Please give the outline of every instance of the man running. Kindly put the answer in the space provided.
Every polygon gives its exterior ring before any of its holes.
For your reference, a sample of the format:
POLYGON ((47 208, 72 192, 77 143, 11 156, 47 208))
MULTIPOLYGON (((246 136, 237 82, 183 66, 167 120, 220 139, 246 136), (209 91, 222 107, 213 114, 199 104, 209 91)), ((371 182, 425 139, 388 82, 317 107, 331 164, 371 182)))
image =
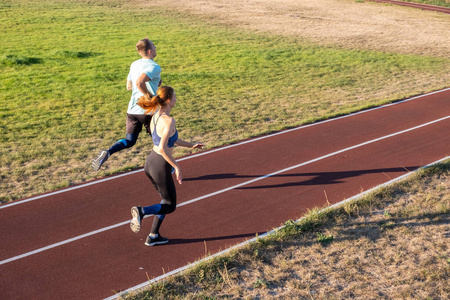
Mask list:
POLYGON ((153 60, 156 56, 156 48, 152 41, 146 38, 139 41, 136 45, 137 51, 142 58, 133 62, 130 67, 130 70, 127 79, 127 90, 132 91, 131 98, 128 105, 126 125, 126 138, 118 141, 107 150, 100 150, 97 157, 92 160, 92 168, 97 172, 110 156, 116 152, 134 146, 142 129, 142 124, 150 135, 150 122, 152 115, 145 112, 137 103, 140 97, 146 95, 155 96, 158 88, 161 84, 161 67, 153 60))

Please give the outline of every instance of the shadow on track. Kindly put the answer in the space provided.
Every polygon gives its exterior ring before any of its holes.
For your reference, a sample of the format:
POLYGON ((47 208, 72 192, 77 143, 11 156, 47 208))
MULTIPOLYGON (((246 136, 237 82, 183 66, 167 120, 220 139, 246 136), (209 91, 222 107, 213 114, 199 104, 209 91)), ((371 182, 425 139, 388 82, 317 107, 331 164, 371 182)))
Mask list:
POLYGON ((258 232, 256 233, 251 233, 234 235, 224 236, 211 237, 205 238, 185 239, 170 239, 170 243, 171 245, 176 244, 187 244, 192 243, 205 242, 219 240, 223 240, 239 238, 252 238, 256 236, 257 235, 261 235, 267 233, 265 232, 258 232))
MULTIPOLYGON (((279 174, 267 177, 270 178, 291 178, 294 180, 282 184, 266 185, 243 187, 235 188, 244 190, 253 189, 258 189, 279 188, 296 186, 315 185, 333 184, 342 182, 345 179, 352 178, 368 174, 374 174, 385 173, 388 178, 390 176, 386 173, 399 172, 410 172, 419 168, 421 166, 410 166, 408 167, 382 168, 378 169, 344 171, 336 172, 318 172, 306 173, 284 174, 279 174)), ((231 179, 247 179, 249 180, 262 177, 267 175, 240 175, 236 173, 224 173, 222 174, 214 174, 191 178, 185 178, 184 181, 201 181, 231 179)))

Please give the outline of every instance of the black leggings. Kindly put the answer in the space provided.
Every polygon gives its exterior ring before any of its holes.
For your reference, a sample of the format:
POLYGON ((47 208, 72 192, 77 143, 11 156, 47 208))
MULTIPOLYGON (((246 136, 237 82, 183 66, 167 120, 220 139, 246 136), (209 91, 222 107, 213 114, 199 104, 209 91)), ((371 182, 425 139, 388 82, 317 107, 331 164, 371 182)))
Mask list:
POLYGON ((152 116, 150 115, 139 115, 127 114, 126 129, 126 138, 118 141, 108 149, 110 155, 127 148, 133 147, 138 139, 139 134, 142 130, 142 124, 145 127, 147 132, 151 135, 150 127, 150 123, 152 116))
POLYGON ((175 211, 176 207, 176 193, 175 184, 172 177, 171 170, 172 172, 172 167, 163 157, 152 150, 146 160, 144 170, 146 174, 162 198, 161 203, 142 208, 145 214, 154 214, 156 215, 153 222, 151 233, 159 234, 159 229, 163 220, 164 220, 166 214, 169 214, 175 211))

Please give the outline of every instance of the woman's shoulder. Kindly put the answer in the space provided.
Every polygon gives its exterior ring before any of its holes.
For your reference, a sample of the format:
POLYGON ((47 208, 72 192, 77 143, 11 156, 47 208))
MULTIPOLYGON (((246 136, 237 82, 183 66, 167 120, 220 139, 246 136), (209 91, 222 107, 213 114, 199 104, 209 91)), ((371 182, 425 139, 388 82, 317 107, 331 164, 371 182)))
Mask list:
POLYGON ((168 115, 164 114, 162 114, 160 118, 165 125, 168 126, 175 125, 175 119, 172 117, 168 115))

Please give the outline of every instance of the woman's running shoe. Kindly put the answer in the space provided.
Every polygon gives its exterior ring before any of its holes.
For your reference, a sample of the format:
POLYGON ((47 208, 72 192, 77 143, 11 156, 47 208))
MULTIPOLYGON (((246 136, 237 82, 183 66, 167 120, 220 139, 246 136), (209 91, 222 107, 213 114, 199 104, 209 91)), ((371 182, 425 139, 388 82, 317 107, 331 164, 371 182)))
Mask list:
POLYGON ((145 245, 150 246, 158 245, 160 244, 164 244, 168 242, 169 240, 166 238, 159 235, 157 237, 153 238, 149 236, 148 235, 145 244, 145 245))

